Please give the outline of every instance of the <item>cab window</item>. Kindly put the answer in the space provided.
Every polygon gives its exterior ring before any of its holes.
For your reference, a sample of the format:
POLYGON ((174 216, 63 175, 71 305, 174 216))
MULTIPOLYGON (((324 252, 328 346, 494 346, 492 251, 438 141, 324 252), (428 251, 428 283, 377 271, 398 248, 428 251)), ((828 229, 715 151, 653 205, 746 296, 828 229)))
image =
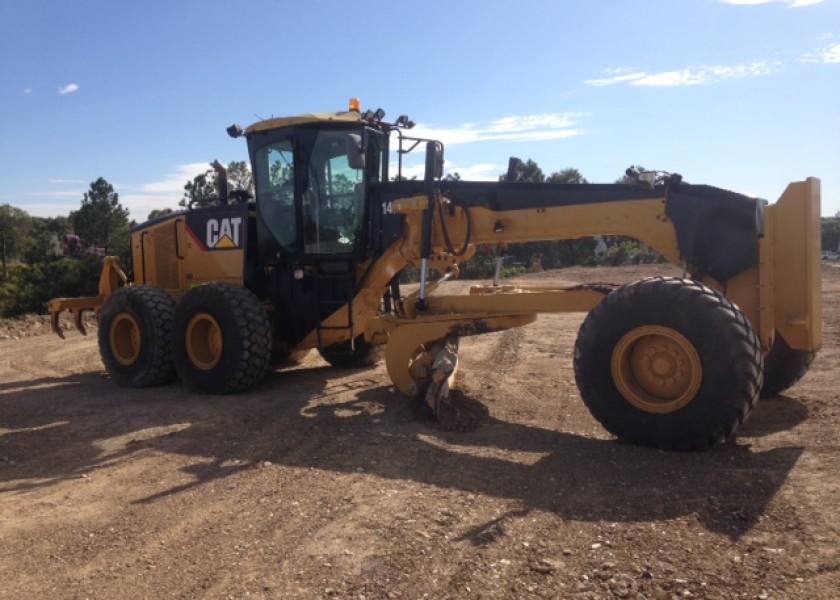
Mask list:
POLYGON ((283 140, 257 149, 256 158, 259 167, 256 171, 258 179, 256 183, 258 198, 258 211, 261 219, 280 245, 290 252, 294 251, 297 239, 295 215, 294 174, 293 147, 290 140, 283 140))

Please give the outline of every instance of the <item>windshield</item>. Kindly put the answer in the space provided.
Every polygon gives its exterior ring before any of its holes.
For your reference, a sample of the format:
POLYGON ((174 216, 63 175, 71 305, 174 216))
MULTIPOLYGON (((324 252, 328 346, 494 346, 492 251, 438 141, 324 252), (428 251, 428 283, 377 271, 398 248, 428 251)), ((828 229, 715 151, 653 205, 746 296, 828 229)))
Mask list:
MULTIPOLYGON (((316 254, 353 254, 366 231, 366 189, 368 184, 379 181, 383 162, 380 138, 357 128, 294 127, 272 132, 267 141, 254 148, 253 161, 259 220, 263 231, 267 230, 281 248, 272 248, 265 238, 260 244, 267 261, 279 251, 283 255, 316 254)), ((251 143, 264 141, 256 138, 251 143)))

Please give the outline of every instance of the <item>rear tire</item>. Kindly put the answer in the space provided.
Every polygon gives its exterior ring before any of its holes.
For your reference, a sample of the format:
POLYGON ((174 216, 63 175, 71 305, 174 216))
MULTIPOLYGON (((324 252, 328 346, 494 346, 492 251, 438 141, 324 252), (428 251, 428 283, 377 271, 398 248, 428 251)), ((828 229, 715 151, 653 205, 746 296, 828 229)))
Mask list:
POLYGON ((175 308, 175 301, 161 289, 145 286, 124 286, 110 296, 100 312, 98 338, 100 353, 107 372, 121 387, 139 388, 160 385, 175 380, 175 371, 172 356, 172 336, 175 308))
POLYGON ((594 417, 610 432, 622 439, 639 445, 670 449, 704 449, 726 440, 751 412, 762 384, 763 366, 759 341, 745 315, 725 297, 704 285, 689 279, 659 277, 640 280, 623 287, 607 296, 589 313, 581 327, 575 347, 575 375, 582 398, 594 417))
POLYGON ((772 348, 764 360, 764 383, 761 389, 760 397, 763 399, 777 396, 791 387, 806 374, 815 357, 816 353, 812 352, 792 349, 777 330, 772 348))
POLYGON ((202 393, 223 394, 245 391, 254 386, 264 375, 269 362, 272 336, 268 315, 255 295, 245 288, 225 283, 210 283, 192 289, 183 297, 175 312, 174 342, 173 346, 175 367, 184 384, 202 393))
POLYGON ((354 340, 353 346, 348 342, 320 349, 319 352, 324 360, 326 360, 332 367, 339 368, 363 368, 375 366, 381 360, 383 346, 375 345, 368 342, 361 336, 354 340))

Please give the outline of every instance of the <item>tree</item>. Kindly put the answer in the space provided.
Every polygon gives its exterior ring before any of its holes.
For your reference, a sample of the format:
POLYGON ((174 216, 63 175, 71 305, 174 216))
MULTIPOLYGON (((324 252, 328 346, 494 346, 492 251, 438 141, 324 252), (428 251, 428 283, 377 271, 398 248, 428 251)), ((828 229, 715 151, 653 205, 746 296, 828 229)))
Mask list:
POLYGON ((443 179, 445 181, 461 181, 461 175, 457 172, 451 172, 446 175, 443 179))
POLYGON ((150 212, 146 220, 151 220, 165 215, 172 214, 174 211, 170 208, 165 208, 161 209, 155 209, 150 212))
MULTIPOLYGON (((594 258, 595 241, 591 237, 574 240, 531 242, 520 244, 511 244, 507 250, 514 260, 527 265, 532 269, 538 261, 542 268, 550 269, 592 262, 594 258)), ((540 183, 544 182, 566 184, 582 184, 589 183, 577 168, 567 168, 553 173, 547 178, 537 163, 530 159, 525 161, 513 156, 511 163, 514 181, 540 183)), ((507 174, 500 175, 500 181, 508 181, 507 174)))
POLYGON ((547 182, 551 183, 572 184, 584 184, 588 182, 576 168, 566 168, 551 174, 547 179, 547 182))
POLYGON ((72 227, 67 216, 42 218, 33 216, 31 232, 24 253, 24 259, 30 265, 54 260, 60 256, 56 251, 56 246, 66 234, 71 233, 72 227))
POLYGON ((230 191, 241 190, 248 190, 253 196, 254 192, 254 187, 252 174, 248 165, 245 161, 232 161, 228 164, 227 171, 228 185, 230 191))
POLYGON ((18 258, 22 255, 24 246, 31 226, 31 218, 24 210, 5 204, 0 207, 0 258, 3 264, 3 278, 7 278, 7 262, 9 258, 18 258))
POLYGON ((130 247, 128 210, 120 205, 119 198, 112 185, 101 177, 92 183, 89 192, 85 193, 79 210, 71 212, 69 217, 75 233, 85 242, 99 248, 103 248, 106 253, 118 255, 127 262, 130 247))
MULTIPOLYGON (((513 181, 518 182, 545 182, 545 176, 543 172, 535 162, 530 159, 524 162, 517 157, 513 157, 509 160, 512 162, 514 176, 513 181)), ((500 175, 499 181, 508 181, 508 173, 500 175)))
POLYGON ((829 251, 833 252, 840 251, 840 215, 833 218, 827 217, 822 218, 821 227, 822 231, 821 240, 821 247, 823 251, 829 251))
POLYGON ((199 207, 210 206, 218 203, 218 195, 216 191, 215 177, 212 169, 208 169, 207 171, 194 177, 193 180, 187 182, 184 187, 185 191, 184 195, 179 205, 183 207, 199 207))
MULTIPOLYGON (((198 175, 184 185, 185 193, 179 205, 183 207, 193 207, 197 208, 219 204, 218 175, 214 169, 208 168, 205 172, 198 175)), ((238 190, 246 190, 253 195, 254 189, 252 174, 246 162, 242 161, 231 161, 227 167, 228 192, 238 190)))

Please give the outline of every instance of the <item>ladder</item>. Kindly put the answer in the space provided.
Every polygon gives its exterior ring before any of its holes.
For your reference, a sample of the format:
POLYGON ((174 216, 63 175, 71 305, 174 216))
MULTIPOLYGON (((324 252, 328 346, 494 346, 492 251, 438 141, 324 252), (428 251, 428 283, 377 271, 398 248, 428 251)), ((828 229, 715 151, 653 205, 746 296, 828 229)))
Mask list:
POLYGON ((314 297, 319 318, 316 329, 319 350, 324 347, 322 335, 323 331, 334 330, 347 331, 349 339, 349 351, 352 352, 355 348, 354 344, 353 299, 355 295, 355 263, 353 259, 331 257, 315 260, 314 265, 315 269, 314 286, 314 297), (347 322, 336 325, 323 325, 327 318, 347 304, 347 322))

